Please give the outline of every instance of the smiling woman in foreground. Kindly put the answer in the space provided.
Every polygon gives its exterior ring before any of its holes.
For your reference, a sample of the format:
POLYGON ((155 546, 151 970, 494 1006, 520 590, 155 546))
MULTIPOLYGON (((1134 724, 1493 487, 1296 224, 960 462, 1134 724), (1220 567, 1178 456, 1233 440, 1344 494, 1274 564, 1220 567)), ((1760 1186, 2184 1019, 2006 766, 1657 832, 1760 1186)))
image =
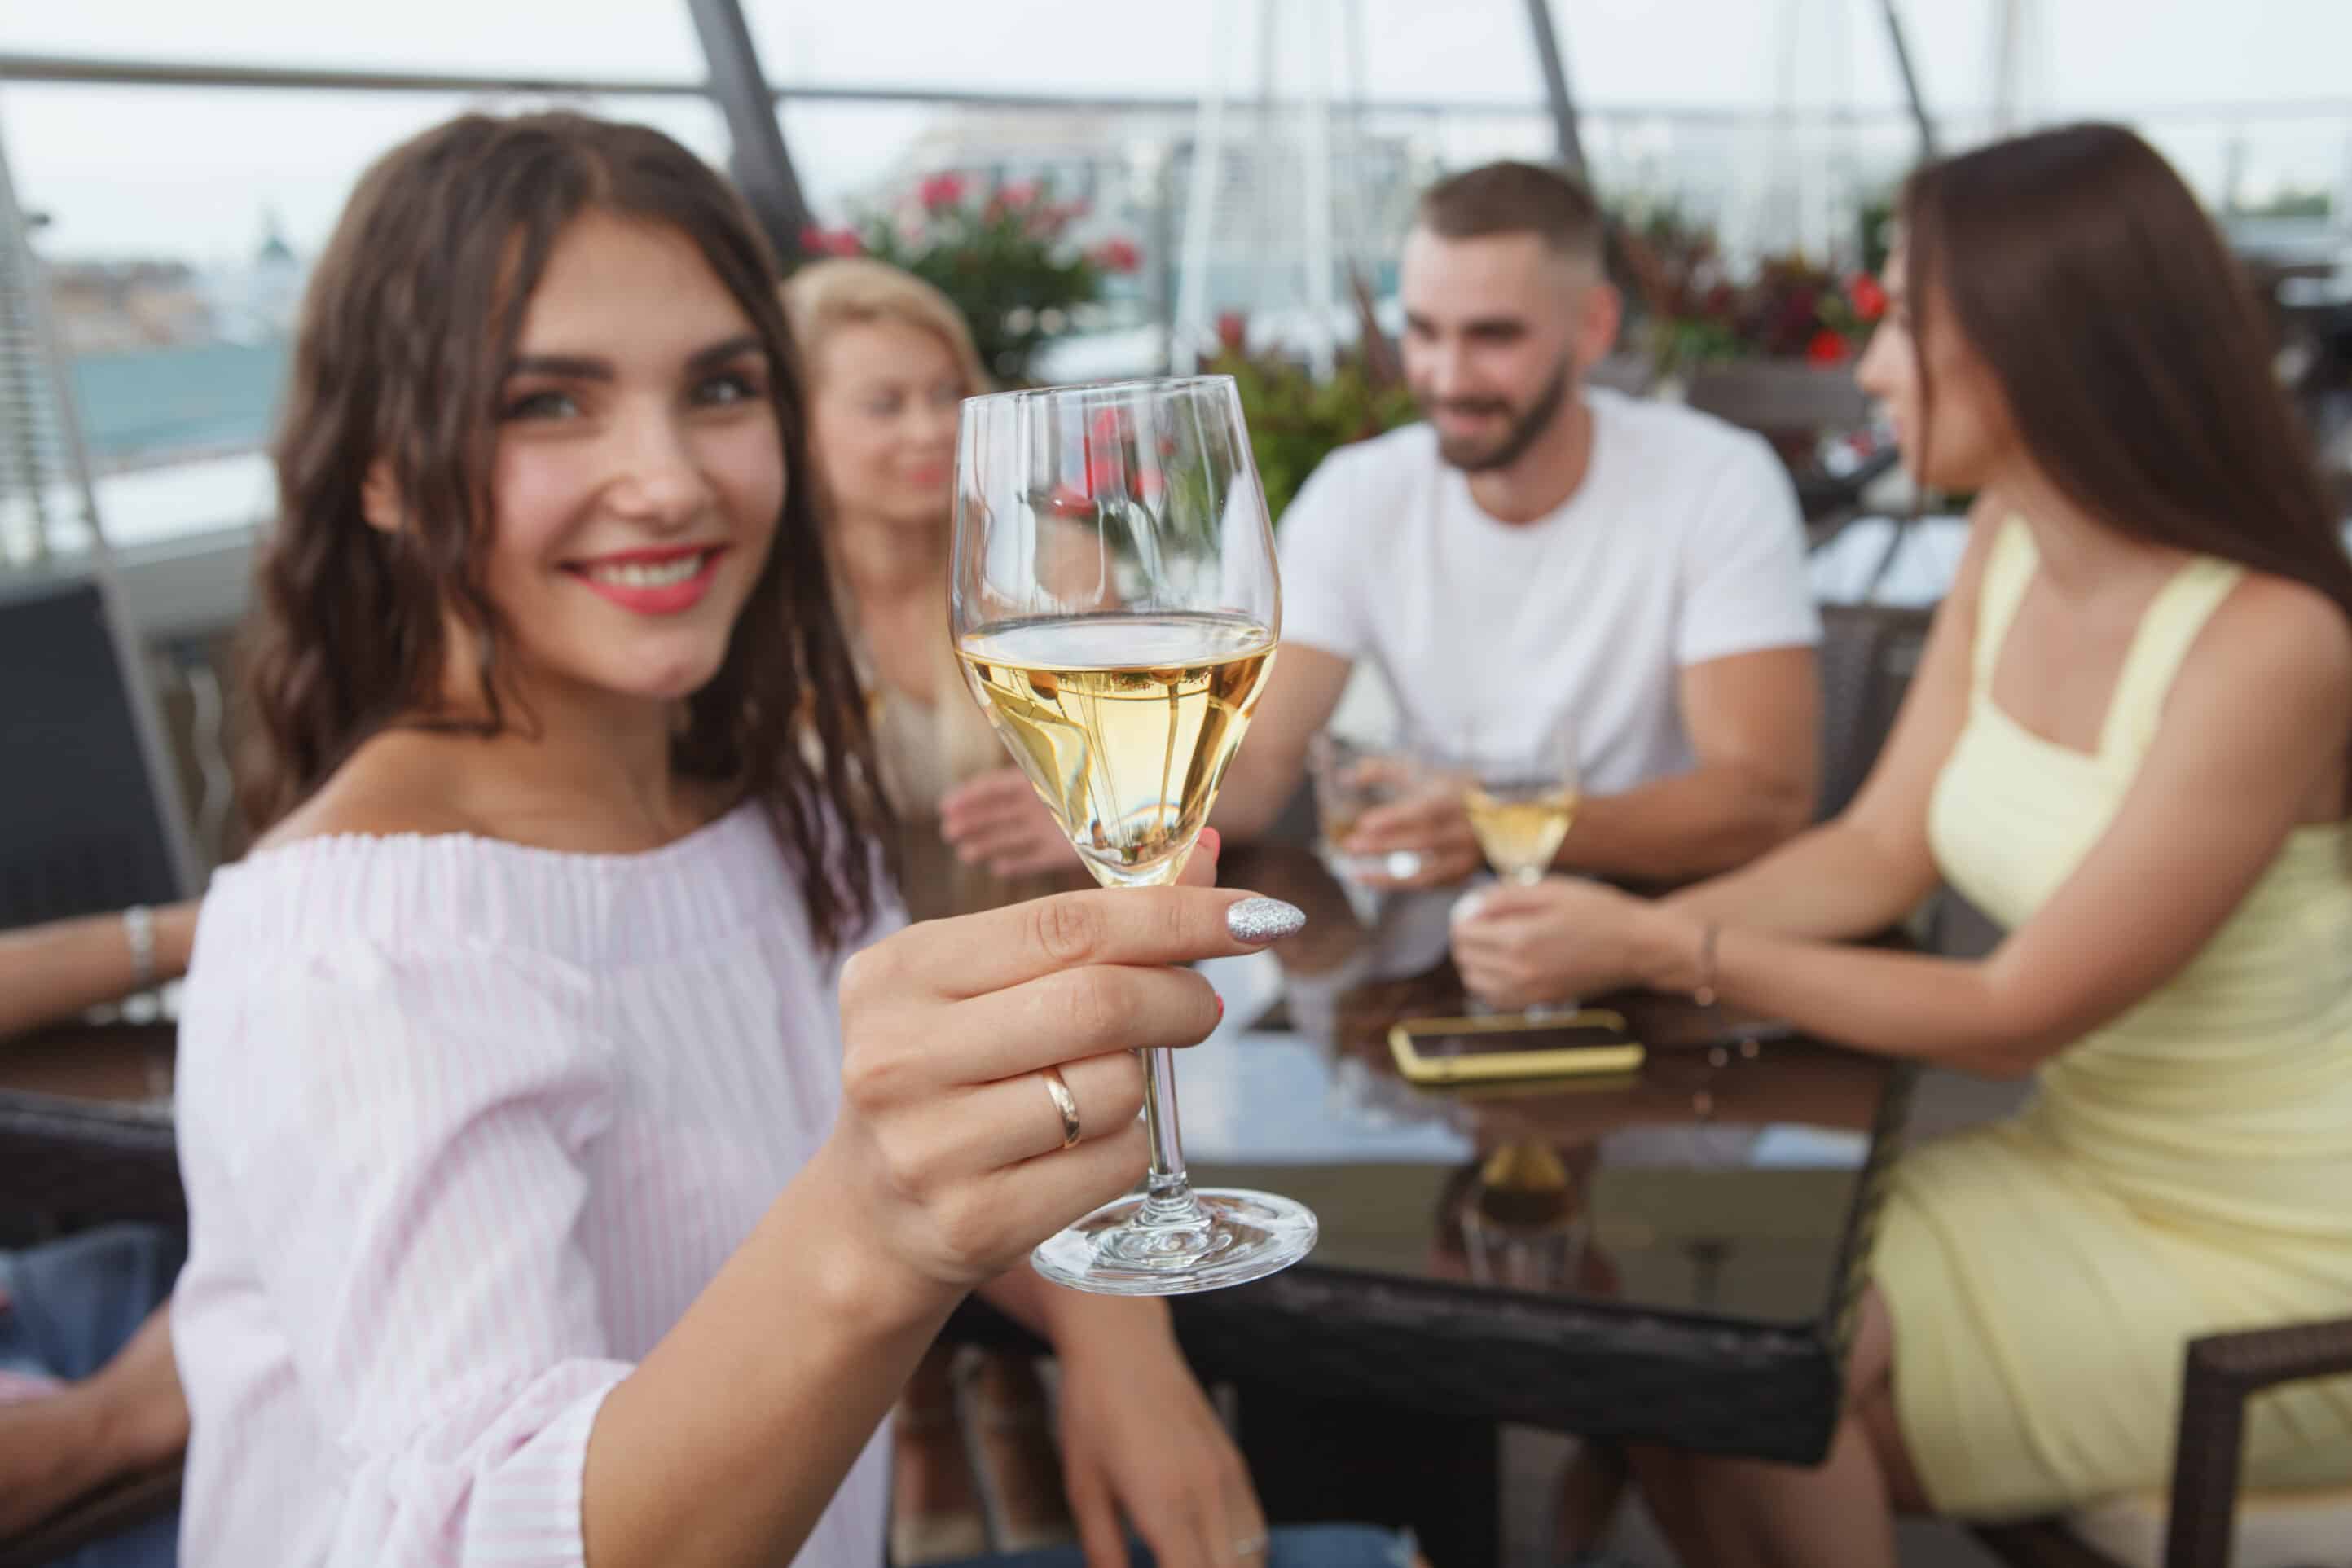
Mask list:
MULTIPOLYGON (((1044 1289, 1024 1261, 1038 1240, 1132 1186, 1146 1164, 1136 1047, 1192 1044, 1215 1024, 1217 998, 1184 965, 1296 931, 1297 911, 1201 886, 1051 899, 877 936, 899 923, 871 844, 888 817, 804 479, 802 398, 768 255, 732 193, 688 152, 653 131, 562 115, 459 119, 394 150, 362 182, 311 282, 279 455, 282 515, 265 555, 252 696, 263 742, 250 785, 264 837, 205 899, 181 1025, 179 1127, 194 1235, 172 1322, 192 1416, 184 1553, 201 1564, 776 1564, 867 1568, 882 1559, 884 1413, 953 1306, 977 1286, 1055 1343, 1099 1452, 1092 1474, 1170 1565, 1280 1559, 1230 1448, 1193 1444, 1210 1465, 1168 1465, 1164 1416, 1192 1384, 1174 1354, 1118 1362, 1136 1320, 1128 1304, 1044 1289), (1073 1134, 1049 1086, 1063 1079, 1080 1113, 1073 1134)), ((1318 1563, 1385 1561, 1387 1538, 1354 1531, 1355 1554, 1318 1541, 1318 1563)))

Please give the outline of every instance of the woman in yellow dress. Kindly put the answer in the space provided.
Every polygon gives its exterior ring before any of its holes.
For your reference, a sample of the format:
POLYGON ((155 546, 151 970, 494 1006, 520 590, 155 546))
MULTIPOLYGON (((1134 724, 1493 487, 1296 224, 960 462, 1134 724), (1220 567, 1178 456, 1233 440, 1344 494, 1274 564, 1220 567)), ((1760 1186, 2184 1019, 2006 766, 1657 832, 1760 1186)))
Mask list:
MULTIPOLYGON (((2185 1342, 2207 1333, 2341 1314, 2352 1299, 2352 870, 2346 822, 2352 744, 2352 567, 2305 438, 2272 376, 2262 314, 2194 196, 2155 152, 2127 131, 2087 125, 2029 136, 1961 155, 1916 174, 1904 200, 1906 244, 1886 274, 1893 307, 1859 370, 1893 414, 1910 471, 1925 486, 1979 493, 1966 552, 1884 755, 1850 810, 1748 868, 1653 903, 1565 880, 1492 895, 1455 929, 1456 957, 1480 994, 1526 1002, 1631 982, 1722 998, 1868 1051, 1989 1074, 2034 1077, 2036 1095, 2015 1119, 1918 1149, 1899 1167, 1849 1369, 1847 1413, 1825 1464, 1811 1470, 1682 1455, 1652 1456, 1643 1478, 1686 1558, 1714 1563, 1894 1564, 1896 1508, 1984 1518, 2028 1515, 2166 1482, 2185 1342), (1972 962, 1839 946, 1899 922, 1946 880, 2006 928, 1993 954, 1972 962)), ((2277 1390, 2252 1404, 2247 1450, 2254 1485, 2315 1485, 2352 1475, 2352 1380, 2277 1390)))

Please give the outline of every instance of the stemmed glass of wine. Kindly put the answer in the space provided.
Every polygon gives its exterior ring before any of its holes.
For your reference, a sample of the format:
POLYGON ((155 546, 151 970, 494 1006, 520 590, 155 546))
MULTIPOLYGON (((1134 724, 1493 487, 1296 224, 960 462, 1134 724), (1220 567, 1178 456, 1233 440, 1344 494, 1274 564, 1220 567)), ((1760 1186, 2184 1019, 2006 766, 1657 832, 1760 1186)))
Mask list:
MULTIPOLYGON (((963 674, 1000 735, 1096 878, 1106 887, 1153 887, 1181 874, 1277 653, 1280 589, 1266 510, 1233 378, 1206 376, 1010 392, 963 402, 957 458, 950 627, 963 674)), ((1150 1166, 1144 1193, 1108 1204, 1040 1246, 1032 1260, 1041 1275, 1070 1287, 1109 1294, 1164 1295, 1221 1288, 1269 1275, 1307 1255, 1318 1234, 1314 1215, 1300 1204, 1267 1193, 1192 1188, 1181 1150, 1171 1052, 1144 1051, 1150 1166)))

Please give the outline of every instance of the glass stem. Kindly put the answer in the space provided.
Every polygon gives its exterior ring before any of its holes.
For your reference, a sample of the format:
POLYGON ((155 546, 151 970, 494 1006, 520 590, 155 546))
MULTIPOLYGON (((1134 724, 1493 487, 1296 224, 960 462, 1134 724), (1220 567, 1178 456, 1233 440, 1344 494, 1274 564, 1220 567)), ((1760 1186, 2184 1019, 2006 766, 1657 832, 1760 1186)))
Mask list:
POLYGON ((1176 1094, 1174 1052, 1165 1048, 1139 1051, 1144 1071, 1144 1107, 1150 1144, 1150 1167, 1146 1186, 1146 1200, 1134 1223, 1154 1227, 1189 1227, 1207 1224, 1209 1217, 1189 1187, 1182 1148, 1176 1094))

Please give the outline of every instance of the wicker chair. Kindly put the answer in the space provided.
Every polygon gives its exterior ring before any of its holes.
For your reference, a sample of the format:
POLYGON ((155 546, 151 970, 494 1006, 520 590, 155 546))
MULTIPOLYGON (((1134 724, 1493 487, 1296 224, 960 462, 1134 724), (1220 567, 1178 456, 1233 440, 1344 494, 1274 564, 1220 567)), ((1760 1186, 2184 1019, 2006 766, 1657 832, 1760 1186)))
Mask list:
POLYGON ((2323 1497, 2241 1492, 2240 1479, 2245 1403, 2268 1388, 2313 1379, 2352 1375, 2352 1318, 2203 1337, 2187 1346, 2174 1468, 2168 1497, 2124 1500, 2063 1518, 1979 1530, 1978 1539, 2014 1568, 2341 1568, 2352 1563, 2352 1482, 2323 1497), (2157 1552, 2158 1520, 2163 1521, 2161 1557, 2157 1552))
POLYGON ((1822 779, 1816 818, 1824 821, 1843 810, 1859 791, 1888 735, 1925 643, 1932 612, 1921 609, 1872 605, 1833 604, 1822 606, 1823 628, 1819 657, 1822 700, 1822 779))

